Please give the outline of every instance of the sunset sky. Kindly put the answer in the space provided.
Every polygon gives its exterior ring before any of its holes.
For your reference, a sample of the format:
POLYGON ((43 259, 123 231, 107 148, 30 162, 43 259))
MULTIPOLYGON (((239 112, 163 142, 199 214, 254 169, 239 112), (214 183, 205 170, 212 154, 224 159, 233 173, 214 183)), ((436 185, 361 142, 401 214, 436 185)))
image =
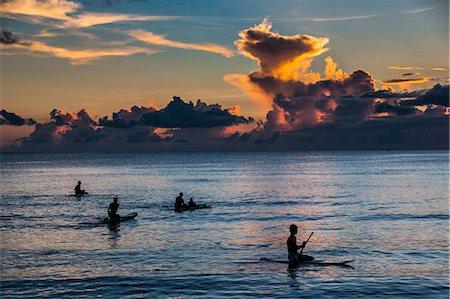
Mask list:
MULTIPOLYGON (((10 1, 0 1, 1 29, 1 109, 32 121, 13 126, 3 113, 2 147, 18 137, 25 137, 35 130, 34 120, 39 124, 55 122, 50 131, 41 128, 35 135, 44 136, 35 143, 58 144, 67 142, 105 144, 122 142, 113 128, 128 129, 124 143, 130 142, 130 132, 139 126, 139 142, 160 138, 166 145, 173 141, 189 143, 191 136, 199 135, 188 130, 203 128, 202 136, 216 135, 226 139, 236 131, 242 138, 246 134, 263 134, 252 139, 254 144, 271 142, 269 132, 297 132, 325 126, 357 124, 362 126, 384 117, 406 123, 434 122, 433 133, 438 140, 448 129, 448 0, 390 0, 370 1, 348 0, 267 1, 263 0, 198 1, 176 1, 114 0, 106 1, 32 0, 10 1), (164 109, 175 95, 195 105, 184 119, 194 118, 193 122, 169 121, 164 109), (121 114, 122 118, 139 122, 120 127, 99 119, 123 109, 129 110, 134 105, 149 108, 145 112, 136 110, 133 116, 121 114), (208 111, 215 108, 214 104, 222 105, 212 121, 208 111), (74 115, 82 109, 86 109, 86 120, 74 115), (82 134, 75 131, 81 128, 80 122, 91 131, 82 134), (72 115, 72 119, 57 124, 61 116, 72 115), (198 98, 203 103, 195 106, 198 98)), ((201 139, 202 144, 214 144, 214 137, 201 139)), ((279 138, 284 145, 295 136, 279 138)), ((26 142, 30 148, 34 141, 30 138, 26 142)))

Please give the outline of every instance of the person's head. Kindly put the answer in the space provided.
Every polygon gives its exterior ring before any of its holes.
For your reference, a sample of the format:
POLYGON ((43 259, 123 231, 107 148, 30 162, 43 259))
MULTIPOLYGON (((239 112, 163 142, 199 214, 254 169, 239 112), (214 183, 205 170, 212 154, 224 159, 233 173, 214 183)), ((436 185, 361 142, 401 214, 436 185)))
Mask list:
POLYGON ((193 198, 191 196, 190 201, 191 202, 193 202, 193 198))
POLYGON ((298 229, 297 225, 293 224, 291 224, 289 228, 291 234, 297 234, 298 230, 298 229))
POLYGON ((184 195, 183 194, 181 191, 179 195, 180 197, 184 195))
POLYGON ((78 181, 78 185, 81 185, 81 181, 78 181))
POLYGON ((117 203, 118 201, 118 197, 114 197, 113 200, 114 203, 117 203))

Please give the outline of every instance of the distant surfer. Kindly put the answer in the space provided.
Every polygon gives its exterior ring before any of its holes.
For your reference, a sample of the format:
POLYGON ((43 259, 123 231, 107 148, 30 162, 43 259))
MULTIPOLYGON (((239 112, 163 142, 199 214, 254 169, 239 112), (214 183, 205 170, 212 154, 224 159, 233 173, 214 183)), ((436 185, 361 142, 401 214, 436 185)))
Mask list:
POLYGON ((118 209, 119 207, 118 198, 114 196, 113 200, 114 201, 110 203, 108 210, 108 215, 110 223, 116 223, 120 218, 119 214, 117 214, 118 209))
POLYGON ((81 181, 78 181, 78 183, 74 189, 75 190, 75 194, 76 196, 80 196, 86 194, 87 194, 85 190, 81 190, 81 181))
POLYGON ((191 197, 188 203, 188 206, 189 208, 193 208, 197 207, 197 204, 194 202, 192 197, 191 197))
POLYGON ((175 205, 175 209, 180 209, 189 207, 184 203, 183 195, 182 191, 177 198, 176 196, 175 205))
POLYGON ((293 224, 289 227, 290 232, 290 236, 287 240, 288 255, 289 263, 292 264, 297 265, 303 261, 310 261, 314 260, 314 257, 298 253, 297 250, 304 248, 307 242, 303 242, 302 245, 297 245, 296 235, 298 231, 298 229, 297 225, 293 224))

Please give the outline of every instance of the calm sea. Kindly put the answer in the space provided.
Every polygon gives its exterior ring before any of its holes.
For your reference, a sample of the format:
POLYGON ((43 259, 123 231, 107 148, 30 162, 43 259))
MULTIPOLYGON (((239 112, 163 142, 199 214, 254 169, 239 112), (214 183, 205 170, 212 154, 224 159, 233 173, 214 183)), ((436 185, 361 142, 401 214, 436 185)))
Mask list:
POLYGON ((449 218, 449 157, 447 151, 390 151, 386 152, 286 152, 264 153, 172 153, 62 154, 1 154, 0 248, 1 252, 1 297, 35 298, 40 297, 175 297, 194 297, 373 298, 449 298, 448 248, 449 218), (262 257, 280 260, 287 260, 286 243, 290 223, 299 225, 299 242, 315 232, 304 252, 321 260, 341 260, 354 259, 353 267, 336 267, 304 266, 293 270, 281 263, 259 262, 262 257), (112 198, 117 195, 120 203, 119 213, 138 212, 137 219, 122 223, 119 231, 111 231, 106 225, 99 225, 112 198), (178 192, 184 192, 186 201, 192 196, 197 203, 210 203, 213 208, 179 213, 170 210, 178 192), (79 179, 90 195, 79 199, 69 196, 79 179))

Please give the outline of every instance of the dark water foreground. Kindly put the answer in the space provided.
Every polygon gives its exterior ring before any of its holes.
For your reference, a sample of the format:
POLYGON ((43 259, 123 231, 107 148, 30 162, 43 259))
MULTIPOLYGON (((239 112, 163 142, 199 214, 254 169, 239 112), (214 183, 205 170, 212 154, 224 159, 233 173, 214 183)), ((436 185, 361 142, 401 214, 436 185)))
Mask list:
POLYGON ((115 297, 202 297, 381 298, 449 298, 448 255, 449 212, 448 207, 448 152, 385 152, 232 153, 134 154, 2 154, 1 163, 0 249, 1 253, 1 297, 115 297), (299 241, 315 231, 305 252, 319 259, 335 260, 354 259, 353 268, 307 266, 292 270, 284 264, 260 262, 259 258, 286 259, 286 240, 290 223, 299 225, 299 241), (106 215, 106 209, 113 195, 120 196, 120 213, 139 212, 137 219, 122 224, 118 233, 96 224, 106 215), (177 213, 168 208, 179 191, 199 202, 212 204, 213 208, 177 213), (79 179, 91 194, 81 199, 68 196, 79 179))

